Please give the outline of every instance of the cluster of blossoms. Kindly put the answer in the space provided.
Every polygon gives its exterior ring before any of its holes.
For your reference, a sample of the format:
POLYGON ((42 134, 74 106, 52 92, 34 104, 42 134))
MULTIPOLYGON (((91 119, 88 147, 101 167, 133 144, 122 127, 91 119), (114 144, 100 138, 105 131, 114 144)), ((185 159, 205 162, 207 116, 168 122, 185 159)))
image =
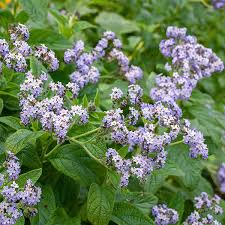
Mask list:
POLYGON ((190 146, 190 156, 193 158, 197 158, 199 154, 200 155, 204 158, 202 159, 207 159, 208 157, 208 150, 207 146, 204 142, 204 138, 202 133, 199 131, 195 129, 191 129, 190 127, 191 125, 189 121, 188 120, 184 120, 184 125, 182 131, 183 129, 184 135, 184 143, 190 146))
POLYGON ((190 157, 195 158, 200 156, 205 160, 208 156, 208 149, 204 141, 202 133, 192 128, 189 120, 181 120, 182 112, 176 102, 179 99, 187 99, 190 97, 192 90, 196 85, 198 80, 205 76, 209 76, 214 72, 223 70, 224 66, 222 62, 212 51, 197 43, 195 36, 186 36, 186 28, 168 27, 167 32, 168 40, 163 40, 160 44, 161 52, 167 57, 172 57, 172 65, 166 64, 167 70, 172 71, 172 76, 158 76, 156 79, 157 86, 151 90, 150 95, 155 102, 152 104, 143 102, 142 98, 143 94, 142 88, 136 84, 131 84, 128 88, 128 94, 125 96, 119 88, 114 88, 110 96, 114 104, 119 107, 108 111, 103 119, 103 127, 111 131, 111 139, 116 143, 123 145, 128 145, 129 152, 132 152, 130 159, 123 159, 115 150, 110 148, 106 154, 107 158, 107 163, 114 166, 121 175, 121 185, 124 186, 128 185, 128 180, 131 175, 135 175, 141 181, 155 169, 163 167, 165 163, 167 154, 165 147, 178 137, 178 134, 183 135, 183 142, 190 147, 190 157))
POLYGON ((39 77, 35 77, 31 72, 27 72, 25 80, 20 87, 20 95, 19 93, 21 111, 20 115, 22 123, 26 125, 30 123, 34 120, 38 120, 41 124, 43 129, 55 133, 57 137, 58 143, 64 140, 66 136, 68 129, 72 123, 77 119, 77 122, 83 124, 88 122, 88 115, 87 110, 82 108, 81 106, 75 105, 69 108, 66 107, 65 98, 66 91, 71 90, 59 82, 55 83, 52 81, 48 83, 48 78, 47 74, 43 72, 39 77))
POLYGON ((203 192, 202 192, 200 196, 196 197, 195 198, 195 203, 194 205, 195 209, 187 218, 183 224, 184 225, 201 225, 205 224, 218 225, 222 225, 214 218, 215 216, 216 215, 221 214, 223 213, 223 209, 219 206, 220 202, 220 197, 216 195, 210 199, 207 193, 203 192))
POLYGON ((27 180, 25 185, 22 189, 16 182, 20 173, 20 165, 16 156, 12 153, 8 151, 6 160, 4 164, 3 164, 6 169, 5 172, 0 173, 0 193, 2 200, 0 203, 0 224, 9 225, 16 224, 16 221, 23 215, 27 217, 34 216, 37 214, 37 209, 33 207, 40 201, 41 195, 41 189, 35 186, 30 179, 27 180))
POLYGON ((110 31, 106 31, 91 52, 84 52, 84 43, 80 40, 75 43, 73 49, 69 49, 65 52, 64 57, 64 61, 67 63, 74 63, 76 66, 76 70, 70 75, 71 83, 69 84, 71 89, 74 93, 75 98, 82 88, 89 83, 94 83, 98 82, 100 74, 99 70, 93 65, 96 62, 102 58, 105 58, 111 61, 113 59, 117 60, 120 70, 120 71, 130 83, 135 83, 137 79, 141 79, 143 74, 141 69, 133 65, 129 65, 130 63, 128 57, 121 51, 122 45, 121 40, 117 39, 114 33, 110 31))
POLYGON ((167 63, 164 68, 169 72, 171 76, 167 76, 159 75, 156 79, 156 87, 151 90, 150 95, 153 100, 160 101, 168 101, 172 102, 180 99, 185 100, 189 98, 193 90, 196 86, 198 81, 199 80, 204 77, 209 77, 212 73, 224 70, 224 65, 221 59, 217 57, 215 53, 213 53, 211 49, 205 47, 197 42, 197 40, 194 36, 186 35, 186 28, 168 27, 166 34, 168 39, 161 41, 160 46, 160 50, 163 55, 171 60, 171 64, 167 63))
POLYGON ((107 158, 107 164, 115 167, 115 168, 121 176, 121 186, 127 186, 131 175, 135 176, 142 181, 155 169, 162 168, 166 161, 167 153, 164 148, 177 138, 178 134, 183 134, 184 138, 184 142, 190 146, 190 156, 193 158, 200 156, 207 159, 208 149, 204 143, 204 139, 200 132, 190 128, 190 123, 185 119, 184 126, 180 119, 182 115, 181 110, 175 102, 171 103, 158 101, 152 104, 143 102, 142 98, 143 92, 142 88, 138 85, 133 84, 128 86, 128 94, 125 96, 123 92, 118 88, 114 88, 110 96, 115 106, 118 105, 121 107, 107 111, 102 123, 103 128, 110 131, 113 142, 128 146, 128 151, 132 153, 132 157, 128 159, 122 158, 115 149, 109 148, 106 154, 107 158))
POLYGON ((155 224, 157 225, 161 225, 176 224, 179 218, 177 211, 173 209, 169 208, 164 204, 160 205, 157 205, 152 208, 152 215, 154 216, 155 220, 155 224))
MULTIPOLYGON (((210 198, 207 193, 203 192, 197 197, 195 197, 194 202, 194 210, 186 219, 182 224, 185 225, 204 225, 208 224, 213 225, 223 225, 215 219, 215 216, 223 213, 223 209, 219 206, 221 198, 215 194, 214 197, 210 198)), ((152 208, 152 215, 154 216, 156 225, 163 225, 176 224, 178 221, 179 217, 177 211, 173 209, 169 208, 164 204, 160 205, 157 205, 152 208)))
MULTIPOLYGON (((12 25, 9 29, 10 39, 10 43, 9 43, 4 39, 0 39, 0 58, 5 64, 9 69, 13 69, 17 72, 25 72, 27 69, 27 65, 26 58, 32 55, 36 56, 36 57, 47 65, 48 69, 53 71, 57 69, 58 69, 59 65, 58 59, 55 57, 55 53, 51 50, 50 50, 45 46, 44 45, 38 46, 33 50, 32 49, 28 44, 27 42, 29 38, 29 33, 28 29, 25 25, 21 24, 16 24, 18 25, 12 25)), ((0 72, 2 69, 2 62, 0 62, 0 72)))
POLYGON ((217 9, 224 8, 225 6, 225 0, 211 0, 212 3, 215 9, 217 9))
POLYGON ((225 193, 225 163, 222 163, 218 171, 217 176, 220 187, 221 192, 225 193))

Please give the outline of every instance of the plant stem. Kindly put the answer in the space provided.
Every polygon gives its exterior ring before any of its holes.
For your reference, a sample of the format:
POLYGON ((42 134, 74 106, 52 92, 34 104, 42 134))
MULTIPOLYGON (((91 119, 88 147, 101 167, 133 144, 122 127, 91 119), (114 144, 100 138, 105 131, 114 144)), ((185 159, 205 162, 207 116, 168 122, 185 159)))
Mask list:
POLYGON ((172 143, 168 146, 173 146, 178 144, 183 143, 183 138, 182 140, 175 142, 172 143))
POLYGON ((70 138, 70 140, 78 139, 78 138, 86 136, 96 132, 100 130, 102 128, 99 127, 97 128, 82 134, 78 135, 74 137, 70 138))
POLYGON ((81 142, 74 139, 72 139, 72 143, 73 142, 80 145, 85 151, 88 155, 96 161, 100 163, 100 164, 106 168, 107 168, 105 164, 99 159, 92 154, 84 144, 84 143, 81 142))
POLYGON ((205 7, 210 8, 210 9, 213 8, 212 6, 208 4, 205 0, 190 0, 190 2, 202 3, 205 7))
POLYGON ((51 151, 44 155, 46 156, 43 158, 47 158, 61 146, 61 144, 57 144, 51 151))

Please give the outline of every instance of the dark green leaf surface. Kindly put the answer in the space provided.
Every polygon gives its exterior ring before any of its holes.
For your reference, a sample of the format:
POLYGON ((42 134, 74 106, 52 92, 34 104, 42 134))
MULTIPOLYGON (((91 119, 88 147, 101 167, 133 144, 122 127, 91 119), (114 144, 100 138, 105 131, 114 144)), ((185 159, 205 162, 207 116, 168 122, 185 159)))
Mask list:
POLYGON ((88 220, 94 225, 107 225, 110 219, 111 219, 111 215, 113 210, 115 194, 115 189, 109 186, 98 186, 100 185, 93 183, 90 187, 88 195, 87 204, 87 212, 88 220))
POLYGON ((56 169, 61 172, 75 180, 81 181, 80 182, 84 185, 89 185, 97 180, 98 181, 104 174, 103 169, 103 171, 99 173, 100 169, 101 169, 101 165, 100 165, 90 158, 80 146, 73 144, 68 144, 70 145, 65 145, 59 148, 57 152, 49 157, 49 160, 56 169))

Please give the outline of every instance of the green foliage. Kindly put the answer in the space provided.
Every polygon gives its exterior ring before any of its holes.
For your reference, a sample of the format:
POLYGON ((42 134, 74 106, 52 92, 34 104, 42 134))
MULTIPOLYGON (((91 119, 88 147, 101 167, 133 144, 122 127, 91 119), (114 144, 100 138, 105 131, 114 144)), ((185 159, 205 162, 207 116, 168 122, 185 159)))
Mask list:
POLYGON ((75 180, 77 180, 81 182, 81 184, 88 186, 92 183, 98 181, 100 182, 102 176, 104 176, 104 170, 101 165, 96 162, 88 156, 88 154, 83 151, 79 145, 71 144, 67 145, 63 145, 63 146, 58 148, 56 152, 54 152, 50 157, 49 155, 49 160, 54 167, 60 172, 70 177, 75 180))
POLYGON ((39 169, 32 170, 19 176, 18 180, 17 181, 18 185, 22 187, 25 185, 27 180, 30 179, 31 179, 34 184, 37 182, 40 177, 42 173, 42 169, 41 168, 39 169))
MULTIPOLYGON (((19 113, 20 109, 18 96, 20 85, 24 79, 24 74, 11 71, 3 65, 2 72, 0 76, 0 162, 4 162, 6 151, 14 152, 20 160, 22 171, 17 182, 22 188, 28 178, 42 188, 42 199, 38 206, 39 214, 28 221, 23 216, 17 221, 16 225, 79 225, 83 224, 104 225, 147 225, 154 224, 151 214, 152 207, 159 203, 165 203, 170 207, 177 210, 179 214, 179 220, 177 224, 181 224, 192 209, 192 202, 194 197, 204 191, 211 195, 217 192, 224 200, 224 195, 220 192, 216 175, 219 165, 225 161, 225 142, 224 138, 225 122, 224 110, 225 104, 225 72, 201 80, 189 99, 178 103, 182 109, 184 118, 190 119, 192 125, 203 133, 208 147, 210 156, 208 160, 192 159, 188 156, 189 150, 185 144, 175 144, 167 148, 168 154, 165 167, 153 171, 143 183, 137 183, 136 179, 131 179, 131 184, 125 189, 120 187, 120 175, 106 165, 106 150, 112 146, 117 148, 121 157, 127 158, 134 153, 128 152, 128 145, 120 146, 112 143, 107 132, 101 126, 105 111, 117 106, 112 104, 109 96, 113 87, 118 87, 126 94, 128 83, 120 74, 113 61, 108 63, 103 60, 97 66, 101 75, 98 84, 90 84, 83 89, 76 100, 72 100, 66 94, 66 105, 77 104, 89 108, 89 123, 81 126, 72 123, 64 143, 57 143, 56 137, 49 132, 44 132, 39 123, 34 122, 29 126, 25 126, 20 122, 19 113)), ((22 23, 28 25, 30 32, 29 45, 34 46, 44 44, 55 52, 60 64, 59 70, 47 74, 50 80, 59 81, 65 84, 69 81, 69 76, 74 70, 75 66, 64 63, 63 58, 65 50, 72 47, 75 41, 82 39, 85 43, 85 50, 89 51, 97 42, 105 30, 113 30, 123 42, 123 49, 133 65, 139 65, 144 70, 144 78, 138 83, 144 88, 144 100, 150 103, 149 92, 155 84, 155 76, 160 73, 167 74, 164 67, 165 59, 159 52, 159 43, 165 36, 166 27, 170 25, 176 25, 180 27, 187 27, 189 33, 195 35, 203 45, 213 49, 215 53, 225 61, 224 41, 225 33, 224 25, 225 15, 224 10, 215 10, 210 6, 210 1, 164 0, 141 1, 135 0, 130 1, 76 0, 21 0, 12 2, 4 9, 0 9, 0 39, 9 39, 8 27, 14 23, 22 23)), ((39 75, 43 71, 47 72, 46 68, 34 56, 27 59, 28 67, 34 74, 39 75)), ((221 223, 225 225, 225 214, 219 218, 221 223)), ((223 199, 222 205, 225 211, 225 203, 223 199)))
POLYGON ((138 225, 149 225, 154 224, 152 220, 148 217, 143 214, 139 209, 129 203, 121 202, 115 203, 115 204, 113 212, 112 221, 116 223, 116 224, 125 225, 135 224, 138 225))
POLYGON ((94 225, 106 225, 110 221, 112 212, 113 210, 115 195, 115 189, 109 186, 104 185, 102 186, 98 186, 100 185, 93 183, 90 187, 88 194, 87 205, 87 212, 88 220, 94 225))
POLYGON ((42 131, 32 132, 32 131, 24 129, 20 129, 8 137, 5 143, 6 149, 9 151, 11 151, 16 154, 17 153, 19 153, 22 149, 26 148, 29 144, 34 144, 38 138, 42 136, 45 133, 42 131))
POLYGON ((47 16, 48 10, 48 0, 32 0, 28 1, 24 0, 19 0, 25 12, 27 12, 29 14, 30 18, 33 22, 40 23, 45 22, 47 16))

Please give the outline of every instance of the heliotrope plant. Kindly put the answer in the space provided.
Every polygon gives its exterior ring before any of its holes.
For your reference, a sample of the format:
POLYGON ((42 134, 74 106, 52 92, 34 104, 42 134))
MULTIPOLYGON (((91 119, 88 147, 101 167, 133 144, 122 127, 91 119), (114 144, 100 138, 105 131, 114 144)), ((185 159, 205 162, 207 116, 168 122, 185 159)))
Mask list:
MULTIPOLYGON (((75 70, 70 76, 69 83, 54 82, 45 70, 38 73, 28 69, 27 60, 31 55, 44 64, 50 72, 58 69, 59 63, 54 52, 43 45, 30 47, 27 42, 29 38, 29 31, 24 24, 13 25, 9 30, 10 44, 4 39, 0 39, 0 47, 1 61, 10 69, 25 73, 24 81, 20 85, 19 102, 21 123, 27 127, 43 130, 48 135, 52 137, 51 141, 41 156, 42 164, 50 162, 55 166, 51 161, 51 155, 60 154, 60 146, 68 143, 73 146, 81 145, 86 153, 104 168, 119 175, 119 185, 114 184, 118 190, 129 186, 130 180, 138 178, 140 186, 154 173, 167 165, 168 147, 183 143, 189 146, 189 155, 192 160, 207 159, 209 155, 203 134, 194 127, 189 120, 184 117, 181 107, 181 101, 189 99, 199 80, 210 76, 215 72, 224 71, 224 65, 221 59, 211 50, 198 43, 197 38, 186 34, 186 28, 168 27, 166 33, 167 39, 160 42, 160 52, 169 60, 165 65, 166 75, 159 74, 156 78, 156 85, 150 91, 149 97, 144 96, 144 91, 138 83, 143 76, 143 72, 141 68, 130 64, 130 59, 122 52, 122 43, 112 31, 106 31, 93 49, 86 51, 83 40, 76 41, 72 49, 65 50, 64 57, 64 63, 74 65, 75 70), (129 83, 125 91, 118 87, 113 87, 110 96, 113 108, 106 110, 96 105, 80 104, 79 98, 82 91, 89 83, 95 84, 99 81, 101 72, 98 66, 98 62, 104 59, 108 62, 114 61, 118 64, 119 72, 129 83), (95 137, 96 133, 108 138, 106 142, 108 148, 100 158, 97 152, 91 151, 87 146, 95 137), (79 125, 84 128, 90 126, 95 118, 98 126, 93 129, 71 137, 69 133, 74 126, 79 125), (50 152, 48 148, 56 140, 57 143, 50 152), (81 142, 78 138, 84 138, 81 142)), ((0 219, 3 224, 14 224, 24 213, 25 217, 33 216, 38 213, 34 206, 41 200, 41 189, 35 186, 29 178, 24 187, 20 187, 15 181, 19 179, 20 169, 17 156, 8 151, 5 164, 6 172, 1 174, 1 193, 3 200, 0 206, 0 219)), ((220 198, 216 195, 211 199, 204 191, 200 196, 195 198, 195 210, 183 220, 185 225, 190 224, 221 224, 214 218, 214 214, 221 214, 223 209, 219 206, 220 198)), ((174 224, 181 220, 176 210, 168 207, 162 200, 162 204, 155 205, 152 209, 152 215, 155 219, 155 224, 160 225, 174 224)), ((221 191, 224 191, 224 164, 218 171, 218 179, 221 186, 221 191)), ((62 171, 63 163, 61 163, 59 171, 68 174, 70 167, 62 171)), ((80 162, 71 163, 72 167, 80 162)), ((92 214, 88 219, 92 222, 92 214)), ((107 187, 101 191, 107 192, 107 187)), ((64 160, 71 160, 69 157, 64 160)), ((109 181, 105 179, 105 184, 109 181)), ((89 200, 92 195, 88 195, 89 200)))
POLYGON ((0 72, 2 69, 2 63, 4 63, 9 69, 13 69, 17 72, 23 72, 27 71, 27 60, 31 56, 35 56, 39 60, 45 64, 48 70, 53 71, 57 70, 59 66, 59 62, 55 55, 55 54, 52 50, 48 49, 45 45, 35 46, 32 49, 27 42, 29 39, 29 30, 25 25, 21 24, 17 24, 15 25, 11 25, 8 31, 10 35, 10 39, 8 43, 5 39, 0 39, 0 72))
POLYGON ((211 0, 212 3, 215 9, 220 9, 225 7, 225 1, 223 0, 211 0))
POLYGON ((3 164, 3 169, 0 174, 0 193, 2 200, 0 203, 0 224, 4 224, 11 225, 15 224, 20 217, 24 215, 26 217, 30 217, 35 216, 38 212, 35 207, 41 199, 41 188, 35 186, 32 180, 28 179, 23 187, 20 185, 21 181, 19 175, 21 171, 20 164, 17 157, 11 152, 7 152, 7 156, 5 161, 3 164))

